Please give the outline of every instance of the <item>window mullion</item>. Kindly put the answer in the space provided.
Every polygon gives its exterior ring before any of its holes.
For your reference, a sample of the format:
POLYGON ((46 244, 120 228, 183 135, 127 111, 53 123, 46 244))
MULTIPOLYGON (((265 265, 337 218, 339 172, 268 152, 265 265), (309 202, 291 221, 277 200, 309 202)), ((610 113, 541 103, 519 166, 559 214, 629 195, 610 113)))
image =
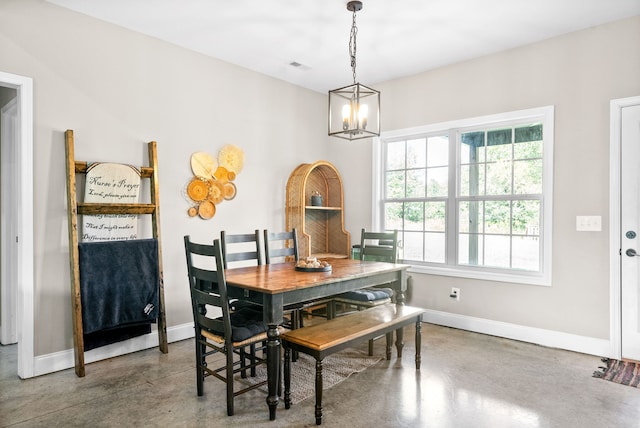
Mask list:
POLYGON ((459 134, 454 128, 448 132, 449 146, 449 163, 448 178, 449 182, 448 193, 448 199, 446 205, 446 234, 445 253, 446 251, 445 264, 453 266, 457 266, 458 242, 458 204, 457 197, 459 193, 460 180, 459 179, 460 157, 459 148, 460 144, 459 139, 459 134))

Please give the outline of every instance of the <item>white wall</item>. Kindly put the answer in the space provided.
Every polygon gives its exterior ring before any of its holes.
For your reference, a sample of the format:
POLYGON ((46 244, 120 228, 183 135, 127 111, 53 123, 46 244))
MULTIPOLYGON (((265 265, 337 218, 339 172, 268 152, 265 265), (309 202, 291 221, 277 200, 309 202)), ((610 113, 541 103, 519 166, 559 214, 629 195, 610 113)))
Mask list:
MULTIPOLYGON (((480 319, 609 340, 609 218, 609 100, 640 94, 640 16, 563 36, 509 51, 442 68, 411 77, 371 85, 381 91, 383 130, 387 131, 465 118, 555 104, 553 284, 547 287, 413 274, 416 288, 415 303, 436 311, 480 319), (602 215, 603 232, 575 232, 576 215, 602 215), (452 286, 462 289, 459 303, 447 297, 452 286)), ((352 231, 371 223, 371 214, 363 209, 371 207, 371 155, 369 142, 359 142, 349 146, 341 145, 340 156, 331 159, 342 172, 348 187, 345 192, 347 228, 352 231), (357 156, 361 161, 351 162, 357 156)))

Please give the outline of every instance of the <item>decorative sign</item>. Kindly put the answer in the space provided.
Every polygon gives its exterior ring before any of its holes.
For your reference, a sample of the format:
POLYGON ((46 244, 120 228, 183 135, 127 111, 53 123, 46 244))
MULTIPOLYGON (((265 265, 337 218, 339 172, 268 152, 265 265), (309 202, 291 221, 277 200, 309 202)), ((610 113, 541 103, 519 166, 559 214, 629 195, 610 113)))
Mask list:
POLYGON ((194 205, 188 209, 189 216, 193 217, 197 215, 204 219, 210 219, 215 215, 216 207, 225 200, 231 200, 236 196, 237 190, 234 181, 243 168, 244 162, 244 153, 239 147, 232 145, 226 145, 219 152, 217 160, 206 152, 196 152, 191 155, 191 166, 194 176, 187 185, 186 192, 189 199, 194 205))
MULTIPOLYGON (((140 171, 135 167, 128 165, 109 163, 94 163, 87 167, 84 202, 91 203, 106 203, 123 204, 138 203, 140 184, 140 171)), ((134 214, 99 214, 95 215, 83 215, 82 224, 82 242, 100 241, 129 240, 137 238, 137 225, 138 217, 134 214)))

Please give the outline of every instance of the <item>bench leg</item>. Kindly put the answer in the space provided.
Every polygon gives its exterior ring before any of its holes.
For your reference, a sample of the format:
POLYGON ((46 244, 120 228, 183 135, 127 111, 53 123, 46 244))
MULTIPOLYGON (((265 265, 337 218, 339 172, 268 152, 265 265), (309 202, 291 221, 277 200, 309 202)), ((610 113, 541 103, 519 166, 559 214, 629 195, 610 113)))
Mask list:
POLYGON ((290 383, 291 377, 291 350, 287 345, 284 348, 285 357, 284 355, 284 394, 285 408, 289 409, 291 405, 290 383))
POLYGON ((323 369, 321 360, 316 360, 316 367, 315 390, 316 396, 315 413, 316 425, 320 425, 322 421, 322 405, 323 383, 323 369))
POLYGON ((415 341, 416 351, 415 358, 416 370, 420 370, 421 362, 421 316, 419 316, 416 321, 415 336, 415 341))

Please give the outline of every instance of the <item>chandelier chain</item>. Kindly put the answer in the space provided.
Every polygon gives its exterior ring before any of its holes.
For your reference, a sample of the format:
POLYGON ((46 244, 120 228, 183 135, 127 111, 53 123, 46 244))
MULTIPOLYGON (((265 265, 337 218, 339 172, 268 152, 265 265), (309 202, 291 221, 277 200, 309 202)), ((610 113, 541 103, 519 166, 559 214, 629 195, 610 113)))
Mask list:
POLYGON ((353 83, 356 84, 356 38, 358 30, 356 24, 356 11, 354 8, 353 13, 352 24, 349 43, 349 50, 351 65, 353 76, 353 83))

